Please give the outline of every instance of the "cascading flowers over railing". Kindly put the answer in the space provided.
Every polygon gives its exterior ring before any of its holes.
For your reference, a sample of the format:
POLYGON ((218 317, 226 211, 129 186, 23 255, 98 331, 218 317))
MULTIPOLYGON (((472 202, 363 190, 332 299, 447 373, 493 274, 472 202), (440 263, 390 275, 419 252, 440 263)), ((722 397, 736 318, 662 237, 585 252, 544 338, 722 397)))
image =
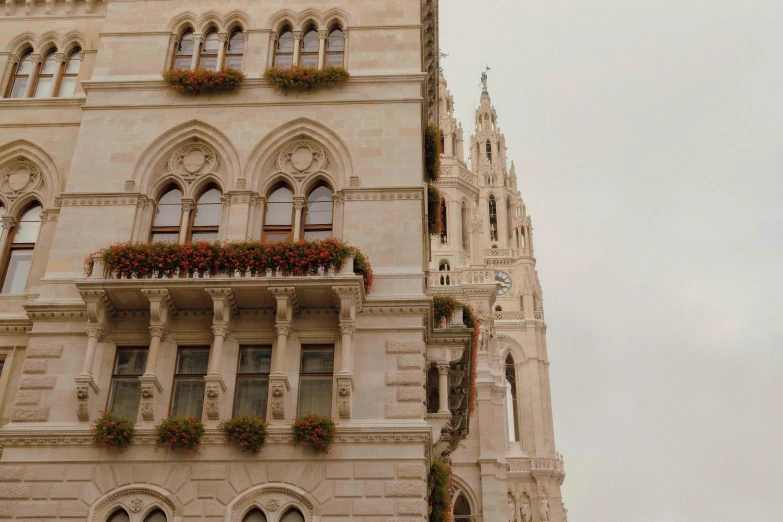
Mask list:
POLYGON ((449 522, 452 520, 451 515, 451 502, 450 493, 452 478, 452 472, 450 467, 438 458, 434 458, 430 472, 430 483, 431 487, 430 502, 431 514, 429 520, 431 522, 449 522))
POLYGON ((241 87, 246 75, 237 69, 227 68, 217 71, 200 68, 195 70, 183 69, 171 69, 163 73, 164 84, 169 87, 181 93, 195 95, 208 93, 227 92, 236 92, 241 87))
POLYGON ((217 427, 225 433, 227 442, 232 442, 244 452, 247 451, 257 454, 263 446, 267 436, 267 424, 260 416, 242 415, 240 417, 224 420, 217 427))
POLYGON ((93 256, 100 255, 107 274, 118 278, 177 277, 199 277, 218 274, 237 274, 263 277, 268 271, 296 276, 317 275, 322 271, 326 273, 331 269, 339 271, 350 256, 354 256, 354 273, 362 276, 366 292, 370 291, 373 281, 373 273, 368 259, 361 251, 336 238, 328 238, 320 240, 283 241, 267 243, 255 242, 199 242, 182 244, 169 242, 139 243, 122 243, 113 245, 87 257, 85 261, 85 273, 90 276, 93 270, 93 256))
POLYGON ((428 225, 428 231, 430 235, 436 235, 440 234, 443 226, 441 212, 441 196, 434 184, 438 181, 440 174, 440 170, 441 136, 439 128, 434 124, 430 124, 425 133, 424 153, 425 167, 425 175, 427 183, 428 225))
POLYGON ((329 417, 309 413, 308 415, 296 418, 293 423, 293 442, 296 444, 310 445, 317 453, 329 453, 329 448, 334 438, 336 428, 333 420, 329 417))
POLYGON ((459 302, 455 298, 448 296, 434 296, 434 321, 436 327, 440 327, 446 323, 460 307, 463 311, 463 322, 467 328, 473 328, 473 348, 471 352, 471 383, 469 413, 472 416, 475 410, 477 400, 475 383, 477 376, 477 356, 479 349, 479 340, 480 322, 476 317, 472 306, 459 302))
POLYGON ((264 79, 270 82, 276 91, 285 94, 292 92, 310 92, 320 87, 336 85, 347 82, 351 75, 344 67, 326 66, 320 69, 314 66, 292 66, 290 67, 273 67, 266 69, 263 75, 264 79))
POLYGON ((131 419, 114 415, 111 411, 107 411, 102 413, 94 422, 91 428, 95 444, 99 447, 106 448, 110 451, 121 453, 125 451, 132 443, 135 432, 135 426, 131 419))

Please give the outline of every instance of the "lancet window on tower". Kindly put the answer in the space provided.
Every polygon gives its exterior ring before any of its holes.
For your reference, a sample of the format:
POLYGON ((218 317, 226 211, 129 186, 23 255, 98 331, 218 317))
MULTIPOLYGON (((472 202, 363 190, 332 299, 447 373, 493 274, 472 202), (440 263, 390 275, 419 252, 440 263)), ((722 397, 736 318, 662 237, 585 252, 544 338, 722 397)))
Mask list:
POLYGON ((494 196, 490 195, 488 204, 489 208, 489 215, 490 241, 497 241, 498 239, 497 209, 497 203, 494 196))
POLYGON ((441 199, 440 205, 441 225, 440 242, 444 245, 448 243, 448 223, 447 208, 446 204, 445 199, 441 199))
POLYGON ((486 141, 486 164, 489 168, 492 164, 492 152, 491 145, 490 141, 486 141))
POLYGON ((470 245, 469 221, 470 217, 470 212, 466 204, 463 200, 461 210, 461 222, 462 244, 463 250, 468 250, 470 245))
POLYGON ((508 438, 509 442, 516 442, 520 441, 520 429, 516 380, 516 375, 514 361, 510 354, 506 357, 505 366, 506 405, 508 429, 508 438))

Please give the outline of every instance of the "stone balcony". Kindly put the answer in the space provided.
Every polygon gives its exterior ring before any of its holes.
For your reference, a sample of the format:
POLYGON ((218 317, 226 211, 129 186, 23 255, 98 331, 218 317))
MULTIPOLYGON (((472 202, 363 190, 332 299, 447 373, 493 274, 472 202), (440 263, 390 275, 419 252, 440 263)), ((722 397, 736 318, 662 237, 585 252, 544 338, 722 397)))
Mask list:
POLYGON ((532 475, 545 476, 551 476, 557 479, 560 484, 565 479, 564 462, 564 457, 557 452, 553 458, 506 457, 509 465, 509 478, 524 478, 532 475))

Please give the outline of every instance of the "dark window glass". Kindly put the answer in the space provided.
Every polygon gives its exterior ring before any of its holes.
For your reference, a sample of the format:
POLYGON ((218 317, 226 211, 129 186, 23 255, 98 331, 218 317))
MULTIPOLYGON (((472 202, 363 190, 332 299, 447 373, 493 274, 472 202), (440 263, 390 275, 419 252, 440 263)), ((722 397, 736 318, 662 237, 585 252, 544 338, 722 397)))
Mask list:
POLYGON ((331 411, 334 352, 333 346, 325 345, 304 345, 302 349, 298 415, 303 416, 310 413, 329 416, 331 411))
POLYGON ((241 346, 240 350, 234 408, 234 417, 245 414, 256 416, 265 417, 268 389, 268 375, 270 370, 272 346, 241 346))
POLYGON ((210 347, 182 347, 178 349, 171 412, 175 415, 190 417, 201 418, 205 386, 204 377, 207 373, 210 347))
POLYGON ((117 352, 111 385, 108 410, 118 416, 129 418, 134 421, 136 420, 140 399, 140 384, 138 377, 145 372, 148 351, 147 348, 135 347, 117 348, 117 352))

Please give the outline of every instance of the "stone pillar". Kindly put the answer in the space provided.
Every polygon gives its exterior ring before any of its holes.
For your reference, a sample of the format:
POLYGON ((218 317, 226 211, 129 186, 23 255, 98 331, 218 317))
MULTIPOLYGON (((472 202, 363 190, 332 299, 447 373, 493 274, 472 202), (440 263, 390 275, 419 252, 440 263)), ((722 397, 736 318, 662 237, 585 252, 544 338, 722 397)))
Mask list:
POLYGON ((34 89, 36 84, 35 79, 38 72, 40 68, 42 58, 40 54, 35 53, 31 55, 31 59, 33 66, 29 75, 24 97, 29 98, 33 96, 34 89))
POLYGON ((319 40, 319 47, 317 67, 320 69, 324 67, 325 61, 325 55, 327 39, 328 35, 326 30, 318 30, 319 40))
POLYGON ((222 359, 224 340, 228 336, 231 317, 237 310, 231 288, 207 288, 206 293, 213 299, 213 323, 212 327, 213 341, 211 349, 207 376, 205 376, 205 407, 207 422, 207 427, 216 427, 225 405, 224 397, 227 389, 220 373, 220 367, 222 359))
POLYGON ((439 364, 437 365, 439 380, 438 379, 439 401, 439 406, 438 413, 450 413, 448 400, 449 382, 449 372, 450 368, 448 364, 439 364))
MULTIPOLYGON (((338 393, 338 414, 341 419, 350 419, 352 414, 352 393, 354 388, 353 377, 354 362, 353 343, 353 336, 355 332, 355 321, 356 313, 359 302, 360 291, 358 287, 352 286, 332 287, 336 299, 339 304, 339 322, 341 334, 340 370, 337 375, 338 393)), ((343 267, 341 274, 353 270, 353 259, 349 259, 345 264, 350 266, 343 267)))
POLYGON ((2 232, 0 236, 0 266, 5 266, 6 260, 8 253, 8 245, 10 241, 11 229, 16 225, 16 220, 12 216, 6 215, 2 217, 2 232))
POLYGON ((298 308, 298 302, 295 287, 273 287, 268 290, 276 302, 276 320, 277 342, 274 347, 272 355, 272 371, 269 378, 271 394, 271 414, 272 424, 282 425, 286 417, 286 401, 290 386, 285 370, 285 361, 288 338, 290 334, 293 314, 298 308))
POLYGON ((61 79, 64 72, 64 65, 67 59, 65 55, 58 51, 55 55, 55 60, 58 65, 53 75, 52 92, 52 96, 58 96, 57 90, 59 90, 61 79))
POLYGON ((182 213, 180 225, 180 231, 178 241, 180 244, 184 244, 187 239, 190 222, 190 213, 194 210, 195 206, 193 200, 187 199, 182 199, 182 213))
POLYGON ((295 214, 294 215, 293 240, 297 241, 303 236, 302 229, 302 211, 304 207, 305 203, 304 198, 300 197, 295 197, 293 201, 295 214))
POLYGON ((107 293, 103 290, 92 290, 79 292, 87 305, 87 325, 86 330, 88 339, 81 373, 75 378, 77 397, 77 418, 81 421, 90 421, 90 390, 97 394, 99 389, 95 382, 93 375, 93 368, 98 344, 105 334, 104 324, 107 315, 114 315, 115 311, 107 293))
POLYGON ((176 34, 171 34, 169 38, 169 42, 166 59, 162 73, 172 68, 173 60, 178 48, 179 39, 176 34))
POLYGON ((295 66, 299 64, 299 57, 300 59, 302 32, 300 31, 293 31, 292 35, 294 40, 293 57, 293 65, 295 66))
POLYGON ((195 70, 197 68, 201 50, 202 35, 194 32, 193 37, 194 47, 192 59, 190 67, 191 70, 195 70))
POLYGON ((226 33, 219 33, 218 35, 219 47, 217 61, 217 70, 219 71, 224 68, 224 62, 227 48, 228 36, 226 33))
POLYGON ((164 390, 158 379, 156 372, 160 345, 167 335, 169 315, 177 313, 168 290, 164 289, 143 289, 142 293, 150 303, 150 324, 149 329, 151 338, 148 353, 147 362, 144 374, 139 378, 141 385, 141 394, 140 411, 143 427, 152 427, 155 419, 155 401, 164 390))

